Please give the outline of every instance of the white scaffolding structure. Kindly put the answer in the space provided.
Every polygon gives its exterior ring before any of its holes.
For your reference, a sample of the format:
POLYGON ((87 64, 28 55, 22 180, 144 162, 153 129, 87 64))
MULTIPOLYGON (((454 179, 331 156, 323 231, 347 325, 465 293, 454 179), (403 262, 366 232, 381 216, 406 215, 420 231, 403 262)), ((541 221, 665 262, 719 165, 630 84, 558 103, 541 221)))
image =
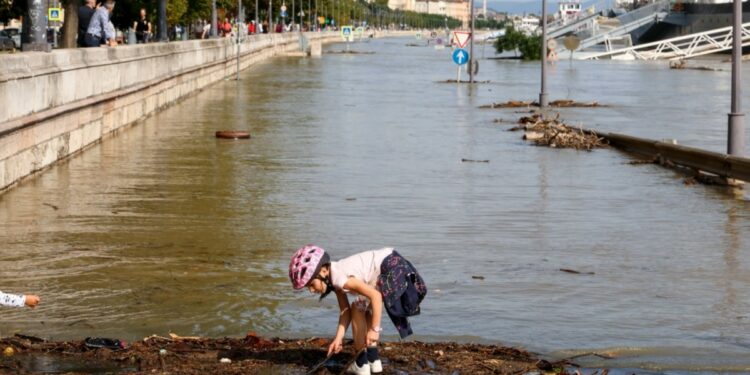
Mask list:
MULTIPOLYGON (((619 58, 627 57, 642 60, 652 60, 663 59, 676 60, 687 59, 699 56, 711 54, 732 49, 732 35, 733 27, 729 26, 704 32, 696 33, 655 42, 599 53, 589 54, 581 58, 586 59, 619 58)), ((742 47, 750 45, 750 22, 742 24, 742 47)))

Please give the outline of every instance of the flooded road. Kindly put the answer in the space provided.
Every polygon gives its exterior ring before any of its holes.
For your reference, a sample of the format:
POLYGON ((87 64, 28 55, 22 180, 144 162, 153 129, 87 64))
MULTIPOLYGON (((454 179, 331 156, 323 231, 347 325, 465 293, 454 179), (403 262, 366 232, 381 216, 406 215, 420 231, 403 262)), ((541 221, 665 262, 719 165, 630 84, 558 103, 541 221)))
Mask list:
MULTIPOLYGON (((720 188, 683 185, 683 175, 652 165, 628 165, 629 158, 616 150, 584 152, 531 147, 495 119, 514 120, 523 115, 512 110, 480 110, 480 105, 509 100, 529 100, 538 98, 538 64, 482 59, 479 79, 493 81, 472 88, 436 82, 456 77, 448 50, 404 46, 412 39, 388 39, 353 45, 353 49, 376 52, 370 55, 326 55, 321 59, 278 58, 243 73, 241 82, 223 81, 0 195, 0 291, 41 294, 44 303, 34 311, 3 309, 0 334, 25 333, 60 339, 95 335, 135 339, 171 331, 181 335, 236 336, 250 331, 279 336, 333 335, 337 317, 334 297, 320 304, 313 295, 292 292, 286 270, 291 252, 304 243, 318 243, 338 258, 363 250, 393 245, 419 268, 430 288, 421 316, 411 320, 418 339, 498 342, 563 357, 593 351, 615 355, 616 359, 583 358, 582 364, 685 371, 748 371, 750 367, 750 203, 720 188), (254 135, 250 141, 216 140, 215 130, 246 129, 254 135), (491 160, 486 163, 461 163, 461 158, 491 160), (573 269, 594 275, 561 273, 560 268, 573 269)), ((565 61, 550 69, 549 99, 597 100, 609 108, 560 110, 561 116, 572 124, 652 138, 676 138, 683 144, 724 151, 729 100, 729 72, 675 71, 663 64, 565 61)), ((395 339, 395 329, 384 319, 386 339, 395 339)))

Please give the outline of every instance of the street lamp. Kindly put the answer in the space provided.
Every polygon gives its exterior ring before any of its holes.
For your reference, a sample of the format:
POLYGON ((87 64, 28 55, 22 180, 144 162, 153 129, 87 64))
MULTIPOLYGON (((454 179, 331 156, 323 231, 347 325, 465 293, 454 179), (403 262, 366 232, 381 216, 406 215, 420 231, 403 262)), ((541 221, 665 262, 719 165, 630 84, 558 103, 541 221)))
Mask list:
POLYGON ((728 115, 728 154, 735 156, 743 156, 745 147, 744 115, 741 111, 741 72, 742 50, 742 0, 734 0, 733 17, 733 26, 732 73, 732 82, 731 111, 728 115))
POLYGON ((24 19, 24 22, 22 26, 22 44, 21 49, 24 51, 50 51, 50 46, 47 42, 46 35, 47 24, 46 13, 41 0, 29 0, 27 3, 28 19, 24 19))
POLYGON ((469 83, 473 85, 474 79, 473 81, 474 75, 474 41, 475 24, 474 13, 474 0, 470 0, 470 42, 469 65, 469 83))
POLYGON ((159 0, 158 5, 158 40, 162 42, 168 41, 167 31, 166 0, 159 0))
POLYGON ((542 0, 542 45, 541 68, 541 91, 539 95, 539 104, 541 109, 546 108, 548 103, 548 95, 546 89, 546 76, 547 54, 547 42, 546 38, 547 28, 547 19, 546 14, 547 2, 546 0, 542 0))
POLYGON ((211 30, 211 37, 215 39, 218 35, 218 24, 217 17, 216 0, 212 0, 212 9, 211 30))

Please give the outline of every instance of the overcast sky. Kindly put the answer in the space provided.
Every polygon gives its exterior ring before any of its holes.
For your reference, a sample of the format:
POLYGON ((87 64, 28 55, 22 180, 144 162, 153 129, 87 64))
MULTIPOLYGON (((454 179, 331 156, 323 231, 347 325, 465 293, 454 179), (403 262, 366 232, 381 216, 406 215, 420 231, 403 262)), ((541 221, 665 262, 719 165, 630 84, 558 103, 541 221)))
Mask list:
MULTIPOLYGON (((531 13, 541 13, 541 6, 542 0, 488 0, 488 7, 501 12, 507 12, 512 14, 531 13)), ((558 7, 557 0, 548 0, 548 12, 556 12, 558 7)), ((603 0, 584 0, 583 3, 585 8, 591 4, 599 4, 603 3, 603 0)), ((483 0, 474 0, 477 7, 481 6, 483 0)))

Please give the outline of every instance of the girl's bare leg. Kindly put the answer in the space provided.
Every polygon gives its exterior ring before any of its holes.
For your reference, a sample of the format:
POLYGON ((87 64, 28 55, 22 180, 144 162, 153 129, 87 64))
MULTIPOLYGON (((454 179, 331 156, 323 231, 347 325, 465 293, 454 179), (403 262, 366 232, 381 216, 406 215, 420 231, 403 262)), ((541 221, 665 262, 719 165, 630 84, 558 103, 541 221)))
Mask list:
POLYGON ((357 352, 358 352, 365 348, 366 342, 366 336, 369 325, 366 315, 358 306, 352 306, 351 310, 352 318, 352 329, 354 341, 355 348, 357 352))

